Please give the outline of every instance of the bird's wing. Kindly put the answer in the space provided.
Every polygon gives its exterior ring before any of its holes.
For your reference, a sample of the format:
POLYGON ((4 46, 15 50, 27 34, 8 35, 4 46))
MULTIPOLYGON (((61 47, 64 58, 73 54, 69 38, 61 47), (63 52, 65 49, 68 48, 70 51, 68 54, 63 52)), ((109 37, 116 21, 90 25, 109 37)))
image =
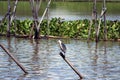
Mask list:
POLYGON ((62 48, 64 52, 66 52, 66 48, 65 44, 62 43, 62 48))

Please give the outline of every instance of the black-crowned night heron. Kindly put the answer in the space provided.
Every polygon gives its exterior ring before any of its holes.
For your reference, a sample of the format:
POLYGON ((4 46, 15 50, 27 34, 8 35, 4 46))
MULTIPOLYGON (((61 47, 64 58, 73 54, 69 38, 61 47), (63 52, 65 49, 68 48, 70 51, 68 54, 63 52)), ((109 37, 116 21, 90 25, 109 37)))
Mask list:
POLYGON ((58 40, 59 45, 61 50, 65 57, 66 50, 66 48, 65 44, 63 44, 61 40, 58 40))

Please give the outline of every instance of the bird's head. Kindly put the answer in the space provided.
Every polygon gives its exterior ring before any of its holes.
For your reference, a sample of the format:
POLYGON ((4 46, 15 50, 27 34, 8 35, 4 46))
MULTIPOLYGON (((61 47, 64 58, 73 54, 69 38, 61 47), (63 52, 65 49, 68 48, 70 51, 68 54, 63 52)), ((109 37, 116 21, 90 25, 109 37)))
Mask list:
POLYGON ((59 45, 61 42, 61 40, 58 40, 59 45))

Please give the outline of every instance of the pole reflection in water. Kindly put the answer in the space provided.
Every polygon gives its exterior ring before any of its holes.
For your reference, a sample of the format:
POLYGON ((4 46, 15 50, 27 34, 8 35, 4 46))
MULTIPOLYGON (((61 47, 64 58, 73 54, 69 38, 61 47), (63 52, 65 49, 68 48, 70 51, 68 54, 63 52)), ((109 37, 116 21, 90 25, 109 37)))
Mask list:
MULTIPOLYGON (((66 63, 64 63, 63 58, 62 60, 58 53, 59 49, 59 48, 57 44, 57 40, 56 39, 52 39, 44 40, 46 39, 32 40, 28 39, 14 38, 12 37, 9 39, 5 37, 1 37, 0 39, 0 43, 5 45, 5 47, 9 48, 12 53, 14 53, 14 54, 20 62, 26 69, 29 73, 28 75, 24 75, 21 71, 16 65, 9 57, 5 55, 3 50, 1 48, 0 51, 0 80, 10 80, 14 79, 19 80, 40 80, 38 79, 45 80, 76 80, 79 78, 76 75, 66 63)), ((66 39, 68 40, 63 40, 67 43, 66 46, 68 47, 67 56, 70 60, 75 66, 84 76, 85 77, 84 80, 99 80, 97 79, 104 80, 119 80, 120 78, 120 72, 119 74, 120 68, 119 69, 120 61, 120 47, 119 42, 108 42, 110 41, 105 42, 101 41, 97 44, 94 42, 90 42, 89 41, 88 46, 86 41, 76 40, 72 40, 66 39)))
POLYGON ((87 65, 91 67, 90 69, 92 70, 89 70, 93 72, 89 74, 91 75, 87 78, 89 78, 95 80, 98 75, 97 68, 98 63, 97 65, 98 61, 98 57, 99 59, 98 54, 98 44, 96 43, 88 43, 88 50, 90 51, 88 51, 90 55, 90 59, 91 61, 90 65, 87 65))
POLYGON ((91 59, 91 64, 90 65, 92 70, 93 70, 91 74, 90 73, 90 78, 91 76, 93 80, 95 80, 101 78, 105 78, 106 74, 107 70, 106 72, 107 68, 106 70, 107 64, 107 58, 106 54, 107 56, 106 47, 106 42, 101 42, 97 43, 88 43, 88 50, 90 51, 88 51, 90 55, 91 59), (102 47, 101 45, 102 43, 102 47))
POLYGON ((48 55, 48 52, 46 52, 50 50, 48 50, 49 48, 48 44, 47 46, 48 42, 43 42, 48 40, 43 40, 45 41, 41 40, 34 39, 30 41, 33 48, 33 54, 31 56, 31 64, 27 66, 31 66, 32 71, 31 69, 30 74, 32 77, 32 74, 36 75, 37 78, 37 75, 42 76, 46 76, 47 75, 48 61, 48 57, 47 59, 48 55))
POLYGON ((102 73, 103 71, 102 75, 103 73, 102 77, 105 78, 103 77, 107 78, 106 77, 107 72, 106 74, 107 70, 107 63, 108 65, 107 56, 107 52, 106 48, 107 46, 107 42, 105 40, 103 47, 104 45, 103 50, 104 48, 103 52, 104 50, 103 55, 103 66, 104 64, 103 68, 102 73))
POLYGON ((40 73, 40 65, 39 58, 40 60, 39 55, 39 51, 38 40, 37 39, 33 40, 35 39, 32 40, 33 50, 34 50, 33 53, 31 60, 32 58, 33 67, 32 65, 33 69, 32 71, 35 71, 34 75, 36 73, 40 73))

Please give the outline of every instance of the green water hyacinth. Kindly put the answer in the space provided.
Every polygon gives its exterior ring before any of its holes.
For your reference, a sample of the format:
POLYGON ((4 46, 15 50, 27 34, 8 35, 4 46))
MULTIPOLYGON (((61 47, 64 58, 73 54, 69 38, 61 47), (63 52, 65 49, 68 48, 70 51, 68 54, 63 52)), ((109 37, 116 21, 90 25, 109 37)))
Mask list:
MULTIPOLYGON (((90 24, 90 20, 85 19, 83 20, 67 21, 66 21, 61 18, 52 18, 49 22, 49 28, 48 25, 47 21, 45 18, 42 22, 40 26, 40 33, 41 35, 45 35, 49 34, 51 36, 66 37, 70 38, 87 39, 88 37, 89 28, 90 24)), ((11 30, 10 29, 11 34, 24 35, 29 35, 32 27, 31 28, 31 24, 34 22, 31 20, 28 19, 24 20, 17 20, 13 21, 10 28, 11 30)), ((112 21, 108 20, 106 21, 107 25, 107 35, 108 39, 120 39, 120 21, 116 20, 117 21, 112 21)), ((3 21, 5 22, 1 23, 0 28, 0 34, 6 34, 7 26, 7 21, 3 21)), ((99 39, 104 39, 104 25, 102 21, 99 35, 99 39)), ((91 29, 90 39, 95 39, 95 26, 93 23, 91 29)), ((31 34, 34 35, 34 34, 35 33, 31 34)))

